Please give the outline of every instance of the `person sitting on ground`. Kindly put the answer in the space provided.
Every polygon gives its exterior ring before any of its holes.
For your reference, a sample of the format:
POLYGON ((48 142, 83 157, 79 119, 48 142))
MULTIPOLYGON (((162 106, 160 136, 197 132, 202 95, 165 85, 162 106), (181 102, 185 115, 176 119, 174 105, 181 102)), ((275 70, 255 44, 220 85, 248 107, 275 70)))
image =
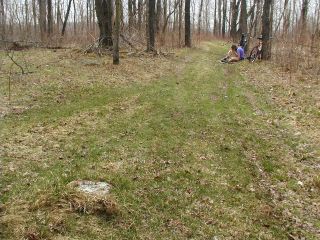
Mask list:
POLYGON ((243 47, 239 44, 237 48, 237 52, 239 59, 238 61, 244 60, 245 59, 245 55, 243 47))
POLYGON ((239 56, 237 52, 237 47, 236 45, 232 45, 226 56, 222 59, 221 58, 221 62, 226 63, 236 62, 239 61, 239 56))

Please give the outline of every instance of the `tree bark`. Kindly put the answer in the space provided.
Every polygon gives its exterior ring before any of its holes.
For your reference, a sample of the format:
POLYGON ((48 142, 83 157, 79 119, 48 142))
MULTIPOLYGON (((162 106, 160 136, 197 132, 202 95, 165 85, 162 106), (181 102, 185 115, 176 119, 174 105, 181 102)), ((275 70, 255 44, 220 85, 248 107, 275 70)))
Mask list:
POLYGON ((119 44, 120 26, 121 8, 120 0, 116 0, 115 3, 116 11, 115 22, 114 31, 113 48, 113 64, 117 65, 120 63, 119 58, 119 44))
POLYGON ((95 0, 96 12, 100 34, 99 40, 103 47, 111 47, 113 46, 112 35, 112 17, 113 13, 112 8, 112 0, 95 0))
POLYGON ((218 35, 221 36, 222 24, 222 11, 221 13, 222 0, 218 0, 218 28, 217 26, 218 31, 218 35))
POLYGON ((240 0, 233 0, 231 4, 232 17, 231 21, 230 36, 232 37, 233 41, 235 41, 237 37, 237 22, 240 3, 240 0))
POLYGON ((272 25, 272 21, 271 23, 272 15, 271 17, 272 12, 271 9, 273 4, 273 0, 265 0, 263 8, 262 23, 262 35, 263 39, 262 52, 262 58, 265 60, 267 60, 271 59, 271 41, 272 25))
POLYGON ((182 33, 182 24, 183 10, 182 12, 183 6, 183 0, 179 0, 179 36, 178 34, 179 47, 181 47, 182 33))
POLYGON ((191 47, 191 30, 190 13, 190 0, 185 0, 185 46, 187 47, 191 47))
POLYGON ((282 34, 286 36, 288 33, 290 25, 290 14, 291 14, 290 10, 288 6, 289 4, 289 0, 285 0, 284 7, 285 11, 284 9, 283 25, 283 30, 282 34))
POLYGON ((149 4, 148 9, 148 34, 147 51, 150 52, 155 51, 155 0, 148 0, 149 4))
POLYGON ((200 37, 201 30, 202 16, 203 2, 203 0, 200 0, 200 4, 198 18, 198 34, 200 37))
POLYGON ((138 30, 140 31, 142 26, 142 22, 143 10, 143 0, 138 0, 138 30))
POLYGON ((300 40, 303 41, 304 36, 307 31, 307 17, 308 13, 309 3, 310 0, 302 0, 302 7, 301 11, 300 28, 301 31, 300 36, 300 40))
POLYGON ((64 21, 61 35, 64 36, 67 24, 68 19, 70 12, 72 0, 69 0, 69 1, 66 14, 65 19, 64 21))
POLYGON ((46 0, 38 0, 39 4, 39 23, 40 27, 41 41, 44 41, 46 37, 47 28, 46 25, 47 21, 46 20, 46 0))
POLYGON ((132 33, 133 21, 133 11, 132 4, 132 0, 128 0, 128 26, 130 35, 132 33))
POLYGON ((47 22, 48 26, 47 30, 48 28, 47 32, 49 37, 50 37, 53 31, 53 21, 52 6, 52 0, 47 0, 47 22))
POLYGON ((247 17, 248 19, 247 14, 247 1, 245 0, 241 0, 241 5, 240 18, 239 22, 238 37, 241 36, 242 33, 247 33, 247 17))
POLYGON ((160 26, 162 14, 161 7, 162 9, 161 4, 161 0, 157 0, 156 16, 156 32, 158 33, 160 29, 160 26))
POLYGON ((0 0, 0 29, 1 39, 3 40, 5 39, 6 31, 6 23, 5 18, 4 5, 4 1, 2 0, 0 0))
POLYGON ((223 3, 223 14, 222 19, 223 17, 222 22, 222 37, 225 37, 226 30, 227 18, 227 0, 224 0, 223 3))

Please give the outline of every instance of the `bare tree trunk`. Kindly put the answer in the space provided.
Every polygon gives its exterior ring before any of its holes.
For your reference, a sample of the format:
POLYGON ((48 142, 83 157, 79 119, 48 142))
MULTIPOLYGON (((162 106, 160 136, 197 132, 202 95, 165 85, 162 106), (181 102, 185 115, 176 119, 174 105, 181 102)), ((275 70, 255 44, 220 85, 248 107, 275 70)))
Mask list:
POLYGON ((262 58, 266 60, 272 59, 271 58, 271 42, 272 24, 271 20, 272 18, 271 13, 272 15, 272 11, 271 9, 273 4, 273 0, 265 0, 263 8, 262 23, 262 33, 263 41, 262 58))
POLYGON ((300 40, 303 41, 304 36, 307 31, 307 17, 308 13, 309 3, 310 0, 302 0, 302 7, 301 11, 300 26, 301 31, 300 36, 300 40))
POLYGON ((241 0, 241 9, 239 23, 238 36, 239 36, 243 33, 247 33, 247 17, 248 19, 247 14, 247 1, 245 0, 241 0))
POLYGON ((44 41, 46 37, 47 28, 46 27, 46 0, 39 0, 39 23, 40 27, 41 41, 44 41))
POLYGON ((138 28, 140 32, 142 25, 143 6, 143 0, 138 0, 138 28))
POLYGON ((47 20, 48 28, 47 32, 49 37, 50 37, 53 31, 53 21, 52 6, 52 0, 47 0, 47 20))
POLYGON ((77 35, 76 22, 77 24, 76 20, 77 12, 76 11, 75 0, 73 0, 73 14, 74 20, 73 18, 74 32, 75 37, 77 35))
POLYGON ((27 0, 25 0, 25 4, 24 2, 25 8, 25 25, 26 33, 29 37, 29 31, 30 33, 29 28, 29 5, 27 0))
POLYGON ((160 26, 162 14, 161 7, 162 9, 161 4, 161 0, 157 0, 156 16, 156 32, 158 33, 160 29, 160 26))
POLYGON ((222 19, 223 17, 222 22, 222 37, 225 37, 226 30, 227 18, 227 0, 223 0, 223 15, 222 19))
POLYGON ((284 7, 285 11, 284 9, 283 25, 283 35, 287 36, 289 30, 290 24, 290 16, 291 12, 289 6, 288 8, 289 2, 289 0, 285 0, 284 7))
POLYGON ((5 39, 6 31, 6 26, 5 13, 4 4, 3 0, 0 0, 0 29, 1 39, 3 40, 5 39))
POLYGON ((218 30, 218 35, 221 36, 222 24, 222 11, 221 13, 222 0, 218 0, 218 28, 217 26, 218 30))
POLYGON ((136 24, 136 20, 137 8, 136 0, 132 0, 132 4, 133 16, 133 25, 135 28, 136 24))
POLYGON ((155 0, 149 0, 148 13, 148 39, 147 50, 148 52, 153 51, 155 51, 155 0))
POLYGON ((112 17, 113 13, 112 8, 112 0, 97 0, 95 1, 96 7, 96 11, 98 22, 100 33, 100 37, 99 39, 103 47, 111 47, 113 46, 112 37, 112 17))
POLYGON ((128 0, 128 26, 130 35, 132 33, 133 21, 133 13, 132 4, 132 0, 128 0))
POLYGON ((209 6, 210 0, 206 0, 205 15, 205 19, 206 19, 205 23, 205 27, 206 33, 209 33, 210 29, 209 31, 210 27, 210 19, 209 6))
POLYGON ((190 0, 185 0, 185 46, 187 47, 191 47, 191 30, 190 13, 190 0))
POLYGON ((65 19, 63 24, 62 33, 61 35, 64 36, 66 28, 69 15, 71 7, 72 0, 69 0, 69 1, 66 14, 65 19))
POLYGON ((60 30, 60 23, 61 19, 60 21, 61 17, 60 4, 60 0, 58 0, 56 3, 56 21, 57 25, 56 30, 58 33, 60 30))
POLYGON ((182 33, 182 24, 183 10, 182 12, 183 6, 183 0, 179 0, 179 38, 178 36, 179 40, 178 38, 179 43, 179 47, 181 47, 182 33))
POLYGON ((234 42, 237 36, 237 26, 238 12, 240 4, 240 0, 233 0, 231 4, 232 17, 231 22, 230 35, 233 39, 234 42))
POLYGON ((116 11, 115 22, 114 31, 113 48, 113 64, 118 65, 120 61, 119 60, 119 44, 120 26, 121 5, 120 1, 122 0, 116 0, 115 3, 116 11))
POLYGON ((200 4, 198 18, 198 34, 200 37, 201 30, 202 16, 203 1, 204 0, 200 0, 200 4))

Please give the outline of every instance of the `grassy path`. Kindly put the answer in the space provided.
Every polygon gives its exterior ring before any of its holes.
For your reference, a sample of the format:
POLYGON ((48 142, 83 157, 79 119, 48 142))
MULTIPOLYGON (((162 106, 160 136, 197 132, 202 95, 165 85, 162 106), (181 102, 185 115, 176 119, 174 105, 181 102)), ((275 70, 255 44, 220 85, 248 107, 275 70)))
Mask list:
MULTIPOLYGON (((290 164, 285 161, 292 152, 295 139, 280 126, 268 123, 263 116, 277 111, 266 103, 263 95, 258 99, 259 93, 239 73, 241 65, 220 65, 217 61, 226 49, 217 43, 207 43, 202 48, 182 51, 176 63, 181 69, 149 84, 132 83, 126 86, 112 88, 100 86, 71 90, 67 93, 68 105, 52 104, 28 111, 18 116, 7 116, 1 123, 1 139, 6 140, 2 146, 0 186, 2 190, 1 196, 0 223, 3 227, 0 231, 0 238, 11 239, 32 234, 48 239, 259 239, 285 239, 289 236, 305 236, 315 240, 317 233, 301 225, 299 230, 284 213, 288 202, 280 202, 279 198, 286 198, 287 191, 299 191, 299 185, 290 175, 290 164), (66 184, 77 179, 103 180, 113 184, 112 193, 120 210, 119 214, 109 220, 99 216, 73 213, 61 207, 61 200, 66 194, 66 184), (286 184, 283 189, 277 188, 280 183, 286 184), (262 110, 264 115, 258 114, 262 110)), ((315 216, 311 216, 308 221, 314 224, 312 230, 320 226, 315 216)), ((298 214, 298 210, 294 208, 291 212, 298 214)), ((311 202, 316 200, 316 195, 311 202)))

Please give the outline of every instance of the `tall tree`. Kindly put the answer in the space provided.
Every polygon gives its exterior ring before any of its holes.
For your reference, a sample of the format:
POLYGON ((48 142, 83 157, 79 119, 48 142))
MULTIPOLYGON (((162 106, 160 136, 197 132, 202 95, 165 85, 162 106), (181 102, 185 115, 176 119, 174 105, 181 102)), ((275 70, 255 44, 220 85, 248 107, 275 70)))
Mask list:
POLYGON ((285 0, 284 6, 284 10, 283 25, 283 34, 286 35, 288 34, 288 32, 290 25, 290 20, 291 10, 288 6, 289 4, 289 0, 285 0))
POLYGON ((68 19, 70 12, 72 0, 69 0, 69 3, 68 4, 66 13, 65 18, 63 24, 62 32, 61 35, 63 36, 65 33, 66 28, 68 19))
POLYGON ((223 9, 222 24, 222 36, 225 37, 226 30, 227 18, 227 0, 223 0, 223 9))
POLYGON ((240 2, 240 0, 233 0, 230 7, 231 7, 232 16, 231 21, 230 35, 233 39, 234 42, 237 37, 237 22, 239 10, 240 2))
POLYGON ((191 28, 190 11, 190 0, 185 0, 185 46, 187 47, 191 47, 191 28))
POLYGON ((198 34, 200 37, 201 30, 202 16, 203 2, 203 0, 200 0, 200 4, 198 18, 198 34))
POLYGON ((0 29, 1 39, 3 40, 5 39, 6 25, 5 17, 4 6, 4 1, 2 0, 0 0, 0 29))
POLYGON ((272 27, 272 23, 271 21, 272 17, 272 13, 271 9, 273 6, 273 0, 265 0, 264 2, 262 18, 262 35, 263 39, 262 56, 263 59, 267 60, 271 59, 271 41, 272 27))
POLYGON ((157 0, 156 15, 156 32, 158 33, 160 29, 161 18, 162 16, 161 4, 161 0, 157 0))
POLYGON ((148 32, 147 51, 155 51, 155 0, 149 0, 148 9, 148 32))
POLYGON ((179 30, 178 39, 179 43, 178 44, 180 48, 181 46, 182 30, 182 24, 183 12, 182 8, 183 10, 183 0, 178 0, 179 2, 179 30))
POLYGON ((128 0, 128 23, 129 33, 133 32, 132 31, 133 23, 133 7, 132 0, 128 0))
POLYGON ((308 13, 309 3, 310 0, 302 0, 302 5, 301 12, 300 23, 301 33, 300 38, 302 41, 305 33, 306 33, 307 29, 307 17, 308 13))
POLYGON ((248 20, 247 11, 247 0, 241 0, 241 7, 239 23, 238 36, 239 36, 243 33, 247 33, 247 28, 248 30, 247 23, 247 18, 248 20))
POLYGON ((52 6, 52 0, 47 0, 47 25, 48 23, 47 31, 49 37, 52 34, 53 30, 53 21, 52 6))
POLYGON ((142 25, 143 9, 143 0, 138 0, 138 30, 141 30, 142 25))
POLYGON ((113 47, 113 64, 118 65, 120 61, 119 60, 119 43, 120 27, 121 9, 121 5, 120 0, 115 0, 116 13, 115 18, 114 32, 113 47))
POLYGON ((219 36, 221 35, 222 23, 222 14, 221 10, 222 4, 222 0, 218 0, 218 7, 217 5, 218 9, 218 24, 217 28, 219 36))
POLYGON ((38 0, 39 6, 39 23, 40 27, 41 41, 44 41, 46 37, 47 28, 46 25, 47 21, 46 20, 46 0, 38 0))
POLYGON ((113 13, 112 8, 112 0, 95 0, 96 13, 98 21, 99 31, 100 29, 100 35, 99 40, 103 47, 111 47, 113 46, 112 35, 112 17, 113 13))

